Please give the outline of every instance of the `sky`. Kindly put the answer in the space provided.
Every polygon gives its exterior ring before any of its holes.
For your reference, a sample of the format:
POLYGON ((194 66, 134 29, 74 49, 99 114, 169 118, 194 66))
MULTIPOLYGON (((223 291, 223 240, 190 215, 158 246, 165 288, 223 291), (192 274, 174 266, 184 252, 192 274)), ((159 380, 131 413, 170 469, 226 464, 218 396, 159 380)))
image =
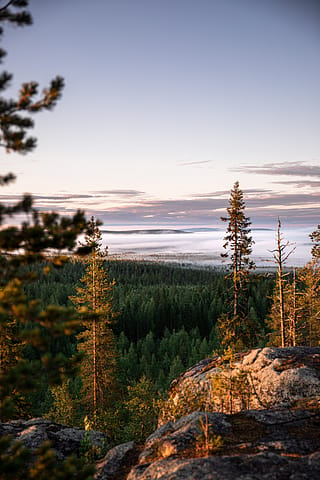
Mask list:
POLYGON ((36 115, 33 133, 38 139, 37 150, 25 156, 2 153, 3 172, 13 171, 17 176, 16 183, 2 188, 1 197, 10 201, 25 192, 31 192, 39 208, 68 214, 80 208, 102 220, 105 226, 152 225, 186 225, 221 226, 220 216, 225 214, 230 190, 237 179, 244 194, 247 212, 254 226, 270 226, 276 228, 278 215, 284 225, 314 229, 319 222, 320 192, 320 2, 310 0, 89 0, 30 0, 30 8, 34 22, 31 27, 6 28, 2 47, 8 52, 3 67, 15 75, 9 92, 14 98, 22 82, 36 80, 44 88, 57 73, 65 78, 66 86, 62 98, 54 110, 36 115))

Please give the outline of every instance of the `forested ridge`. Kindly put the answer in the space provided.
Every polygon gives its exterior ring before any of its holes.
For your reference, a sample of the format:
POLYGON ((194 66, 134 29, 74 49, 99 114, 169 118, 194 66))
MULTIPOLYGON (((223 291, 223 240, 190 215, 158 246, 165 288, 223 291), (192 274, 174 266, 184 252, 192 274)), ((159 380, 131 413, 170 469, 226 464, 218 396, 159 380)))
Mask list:
MULTIPOLYGON (((113 291, 101 312, 103 321, 107 321, 115 340, 115 347, 103 343, 101 335, 101 354, 103 359, 109 348, 115 348, 115 352, 100 363, 100 371, 109 372, 109 385, 105 395, 111 395, 111 408, 104 408, 99 418, 89 407, 82 408, 84 382, 92 383, 92 373, 89 366, 84 372, 73 377, 59 389, 49 389, 45 377, 36 394, 29 397, 31 404, 30 415, 44 415, 64 423, 82 425, 87 413, 99 420, 102 430, 106 430, 115 441, 125 441, 131 438, 140 439, 153 429, 152 421, 161 403, 165 400, 170 383, 189 367, 205 358, 228 351, 242 351, 267 345, 281 345, 281 328, 285 330, 286 345, 316 345, 319 339, 318 307, 319 303, 319 269, 316 258, 302 269, 290 271, 282 269, 276 273, 248 271, 235 289, 235 277, 233 271, 214 268, 154 262, 109 259, 107 255, 101 253, 101 244, 96 247, 96 254, 100 258, 99 268, 93 269, 94 256, 83 258, 73 255, 62 268, 48 270, 47 262, 39 262, 31 267, 35 279, 25 284, 24 289, 29 299, 38 299, 40 308, 48 308, 51 304, 71 308, 80 290, 84 300, 99 286, 98 275, 102 275, 113 291), (286 317, 282 328, 280 322, 280 304, 286 317), (105 319, 107 310, 112 311, 112 323, 105 319), (94 284, 88 276, 88 267, 94 274, 94 284), (279 298, 279 284, 280 280, 284 294, 279 298), (234 314, 235 299, 240 313, 234 314)), ((53 356, 60 351, 70 357, 83 348, 78 334, 82 332, 89 343, 83 352, 92 356, 90 344, 92 334, 92 320, 83 326, 72 336, 59 338, 53 346, 53 356)), ((279 248, 286 255, 288 245, 282 240, 279 223, 279 248)), ((93 218, 92 223, 101 242, 101 233, 93 218)), ((32 360, 33 351, 28 347, 25 353, 32 360)), ((106 301, 103 293, 100 301, 106 301)))
MULTIPOLYGON (((116 317, 112 328, 118 340, 119 362, 124 382, 129 385, 145 375, 154 382, 156 390, 165 391, 172 380, 186 368, 219 349, 219 339, 215 328, 217 320, 228 309, 230 280, 225 278, 225 273, 219 269, 209 268, 185 267, 173 264, 131 261, 127 260, 105 260, 104 267, 110 279, 116 279, 113 295, 113 307, 116 317)), ((24 287, 28 297, 40 300, 42 307, 52 304, 63 306, 71 306, 71 297, 84 272, 84 263, 80 260, 71 260, 63 268, 44 273, 45 264, 41 263, 31 268, 37 273, 37 279, 24 287)), ((248 298, 248 315, 258 320, 262 344, 266 342, 268 330, 265 321, 270 307, 275 275, 270 274, 262 275, 252 274, 248 298)), ((66 343, 63 350, 73 353, 76 342, 73 336, 74 343, 66 343)))

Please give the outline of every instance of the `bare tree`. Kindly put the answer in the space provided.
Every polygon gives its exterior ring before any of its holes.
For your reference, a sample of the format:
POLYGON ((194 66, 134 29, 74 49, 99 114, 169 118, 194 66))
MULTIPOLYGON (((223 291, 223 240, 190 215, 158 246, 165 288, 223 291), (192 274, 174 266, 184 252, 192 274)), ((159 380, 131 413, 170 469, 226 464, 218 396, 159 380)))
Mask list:
POLYGON ((277 271, 276 282, 276 292, 274 300, 274 306, 276 301, 279 305, 275 308, 274 308, 271 315, 275 324, 278 317, 280 321, 281 345, 283 348, 286 344, 286 331, 285 324, 286 320, 285 315, 285 280, 288 274, 284 272, 284 267, 289 257, 294 251, 295 247, 291 248, 292 244, 288 241, 284 241, 281 231, 281 223, 280 218, 278 218, 277 239, 277 248, 271 251, 273 256, 274 260, 278 267, 277 271))

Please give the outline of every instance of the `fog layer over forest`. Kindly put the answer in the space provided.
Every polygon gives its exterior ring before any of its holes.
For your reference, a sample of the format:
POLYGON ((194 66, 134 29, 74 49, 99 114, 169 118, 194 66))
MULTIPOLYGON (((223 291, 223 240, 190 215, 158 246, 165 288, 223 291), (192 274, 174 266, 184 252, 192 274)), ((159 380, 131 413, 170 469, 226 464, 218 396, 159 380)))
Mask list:
MULTIPOLYGON (((203 228, 199 227, 183 228, 164 228, 152 226, 136 227, 123 229, 116 227, 108 229, 105 225, 102 229, 104 246, 108 246, 109 254, 129 258, 138 258, 199 264, 206 265, 225 265, 229 261, 221 258, 220 254, 223 250, 223 239, 225 235, 225 230, 216 228, 203 228)), ((287 262, 287 266, 302 266, 310 260, 311 241, 309 237, 310 231, 306 228, 297 228, 283 229, 283 240, 289 242, 288 250, 294 249, 287 262)), ((276 230, 269 228, 252 228, 251 233, 254 242, 252 258, 257 266, 266 267, 273 265, 272 250, 276 249, 276 230)))

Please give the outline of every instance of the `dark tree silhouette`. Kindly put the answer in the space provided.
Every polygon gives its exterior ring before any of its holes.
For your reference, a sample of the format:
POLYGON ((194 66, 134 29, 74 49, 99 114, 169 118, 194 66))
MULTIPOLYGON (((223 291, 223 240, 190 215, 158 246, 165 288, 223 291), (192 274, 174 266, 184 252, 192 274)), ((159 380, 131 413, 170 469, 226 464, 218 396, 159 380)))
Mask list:
POLYGON ((221 217, 222 221, 228 223, 223 247, 226 251, 220 255, 224 258, 229 258, 230 262, 228 266, 230 273, 226 276, 231 279, 232 283, 231 291, 232 295, 232 301, 230 310, 227 315, 223 316, 219 319, 217 327, 222 339, 222 344, 227 345, 233 344, 237 348, 241 348, 244 346, 252 346, 256 341, 258 329, 256 324, 256 318, 251 318, 248 314, 248 294, 247 289, 249 278, 249 272, 255 267, 254 262, 250 260, 253 241, 250 235, 250 220, 245 214, 245 204, 242 191, 239 186, 239 182, 236 181, 231 191, 226 217, 221 217))
MULTIPOLYGON (((83 212, 77 212, 72 218, 60 217, 55 212, 39 214, 34 207, 31 196, 25 196, 14 205, 0 205, 0 344, 6 344, 5 358, 1 357, 0 372, 0 417, 3 421, 28 414, 25 394, 36 390, 41 375, 46 375, 50 384, 58 384, 67 375, 75 370, 77 360, 65 357, 61 351, 50 355, 52 340, 74 333, 78 325, 78 319, 73 309, 58 307, 52 305, 42 310, 37 301, 28 301, 24 291, 25 284, 34 274, 23 274, 21 267, 45 257, 48 251, 56 264, 61 264, 67 257, 59 255, 53 257, 53 253, 74 249, 78 234, 86 228, 86 222, 83 212), (9 227, 5 224, 16 214, 27 215, 20 225, 9 227), (31 345, 35 352, 35 359, 31 361, 26 359, 23 354, 23 345, 31 345)), ((63 79, 57 76, 38 98, 38 83, 32 82, 23 84, 16 100, 0 97, 0 144, 7 152, 28 153, 36 146, 36 139, 27 134, 34 124, 31 116, 43 110, 52 110, 60 96, 63 86, 63 79)), ((21 445, 14 443, 7 437, 0 437, 0 478, 4 480, 11 479, 74 479, 83 480, 92 478, 93 468, 84 465, 77 459, 71 457, 62 463, 58 462, 48 444, 43 444, 38 451, 35 458, 21 445)), ((28 0, 12 0, 0 5, 0 24, 8 22, 21 26, 32 24, 32 18, 29 12, 24 9, 28 6, 28 0)), ((0 94, 10 85, 12 75, 5 71, 0 74, 0 94)), ((16 178, 11 172, 0 177, 0 185, 9 184, 16 178)), ((5 55, 5 51, 0 49, 0 61, 5 55)), ((0 26, 0 39, 4 29, 0 26)))
POLYGON ((254 268, 254 262, 250 260, 249 256, 252 252, 252 244, 254 243, 250 234, 250 228, 251 223, 249 218, 245 216, 245 204, 242 191, 239 187, 238 180, 231 191, 229 202, 229 206, 227 209, 228 217, 221 217, 221 221, 229 223, 224 238, 225 242, 223 247, 227 252, 220 254, 224 258, 230 258, 230 262, 229 267, 232 272, 233 292, 233 316, 241 314, 241 300, 240 295, 244 288, 248 278, 248 272, 254 268))

